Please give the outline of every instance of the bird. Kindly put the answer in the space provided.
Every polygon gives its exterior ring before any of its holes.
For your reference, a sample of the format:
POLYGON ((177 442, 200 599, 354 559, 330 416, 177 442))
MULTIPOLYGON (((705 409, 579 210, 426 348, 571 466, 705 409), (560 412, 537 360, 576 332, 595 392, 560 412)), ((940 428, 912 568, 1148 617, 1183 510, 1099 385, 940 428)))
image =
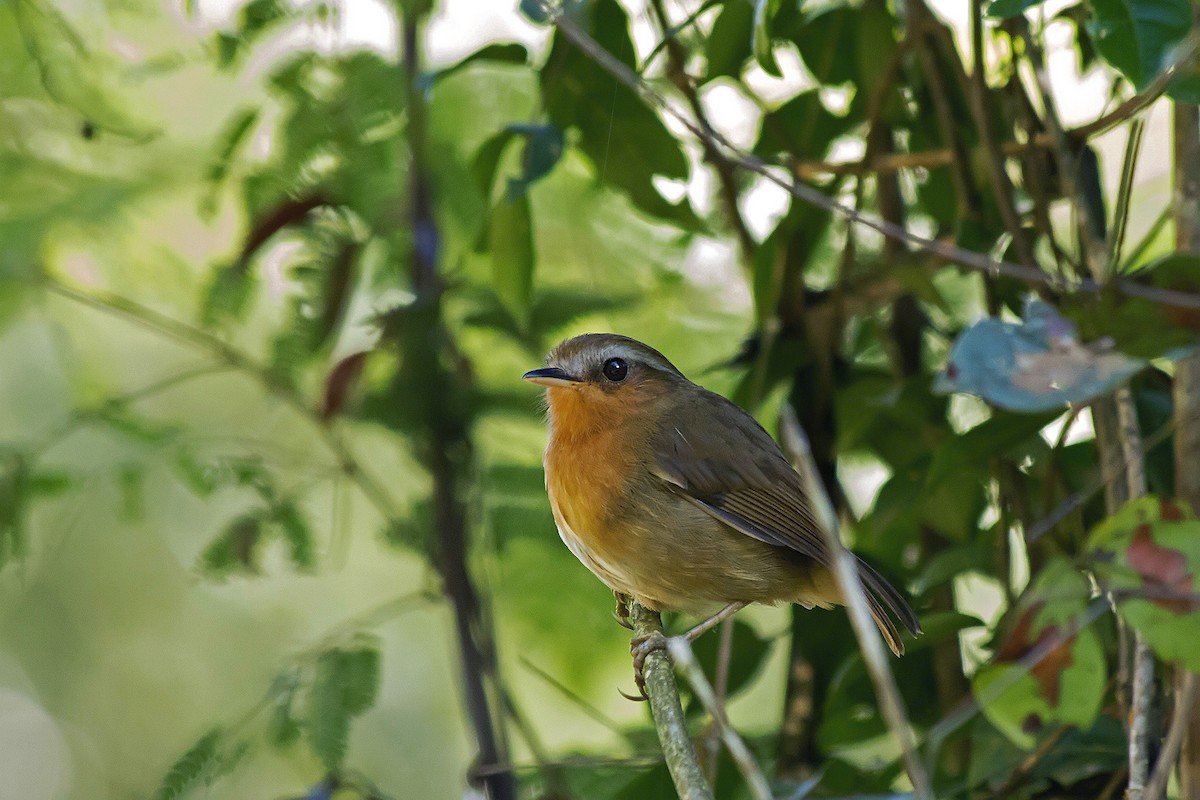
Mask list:
MULTIPOLYGON (((565 340, 551 350, 542 367, 524 373, 523 380, 545 387, 549 439, 543 458, 546 488, 559 536, 579 560, 621 599, 631 599, 654 611, 669 610, 704 616, 720 610, 688 634, 691 638, 750 603, 794 603, 809 608, 828 608, 846 604, 834 574, 834 555, 822 534, 801 478, 772 437, 751 415, 729 400, 690 381, 661 352, 635 339, 612 333, 588 333, 565 340)), ((901 593, 867 563, 854 556, 873 620, 894 655, 903 655, 904 643, 889 611, 915 636, 921 631, 917 617, 901 593)))

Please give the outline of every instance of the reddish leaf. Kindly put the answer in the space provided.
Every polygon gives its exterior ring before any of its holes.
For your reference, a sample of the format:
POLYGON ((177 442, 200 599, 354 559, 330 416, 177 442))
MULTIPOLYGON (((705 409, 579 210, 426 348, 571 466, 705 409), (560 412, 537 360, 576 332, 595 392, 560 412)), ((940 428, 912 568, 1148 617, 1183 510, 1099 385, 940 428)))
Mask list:
MULTIPOLYGON (((1038 633, 1036 639, 1031 639, 1034 620, 1045 604, 1040 600, 1024 611, 1006 637, 996 653, 996 661, 1001 662, 1016 662, 1035 650, 1039 651, 1049 643, 1059 639, 1058 625, 1047 626, 1038 633)), ((1076 638, 1072 636, 1062 639, 1040 657, 1029 672, 1039 684, 1044 698, 1052 705, 1058 705, 1061 691, 1061 675, 1073 662, 1072 647, 1076 638)))
POLYGON ((351 389, 356 383, 362 372, 368 352, 364 351, 349 356, 339 362, 330 373, 325 384, 324 400, 320 417, 326 422, 341 410, 351 389))
POLYGON ((1172 499, 1166 498, 1161 501, 1160 508, 1160 516, 1162 520, 1172 522, 1178 522, 1183 520, 1184 516, 1182 510, 1176 502, 1172 499))
MULTIPOLYGON (((1191 595, 1193 591, 1193 577, 1188 572, 1187 558, 1179 550, 1160 546, 1154 541, 1149 524, 1143 523, 1137 527, 1135 534, 1126 554, 1128 563, 1143 579, 1153 602, 1162 608, 1181 614, 1200 609, 1200 600, 1193 597, 1172 597, 1172 595, 1191 595)), ((1166 519, 1168 503, 1163 503, 1163 512, 1166 519)))

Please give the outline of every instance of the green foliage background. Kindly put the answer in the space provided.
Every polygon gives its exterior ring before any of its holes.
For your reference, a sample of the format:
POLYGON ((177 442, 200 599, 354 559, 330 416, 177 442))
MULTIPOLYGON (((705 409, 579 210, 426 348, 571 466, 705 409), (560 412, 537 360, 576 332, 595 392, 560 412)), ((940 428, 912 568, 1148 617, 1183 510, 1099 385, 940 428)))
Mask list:
MULTIPOLYGON (((481 654, 491 717, 524 797, 668 797, 671 791, 646 711, 616 693, 630 683, 625 631, 610 620, 611 596, 558 542, 541 483, 544 425, 536 393, 518 380, 560 337, 587 330, 615 330, 653 343, 691 377, 753 409, 771 430, 784 401, 796 405, 854 546, 913 596, 927 633, 894 666, 941 797, 1095 797, 1124 765, 1114 614, 1097 609, 1085 576, 1100 561, 1130 594, 1128 624, 1193 629, 1196 613, 1137 599, 1154 577, 1129 566, 1129 519, 1106 517, 1095 444, 1088 434, 1053 438, 1075 415, 1002 411, 976 398, 933 391, 957 334, 985 313, 1017 321, 1030 287, 1007 278, 978 275, 847 226, 844 220, 799 201, 751 202, 771 189, 703 148, 549 26, 539 4, 488 12, 522 39, 471 36, 429 56, 401 44, 444 13, 416 2, 370 8, 391 38, 381 49, 345 40, 348 5, 255 0, 227 11, 129 1, 71 5, 15 0, 0 6, 0 770, 13 797, 461 797, 476 751, 476 732, 464 712, 451 528, 469 536, 461 558, 482 601, 468 634, 481 654), (1023 659, 1048 630, 1073 631, 1055 651, 1065 689, 1023 659), (1084 499, 1026 546, 1021 539, 1076 492, 1084 499), (1050 752, 1013 788, 1004 782, 1032 747, 1050 752)), ((1196 289, 1194 258, 1171 258, 1164 181, 1117 186, 1120 148, 1073 138, 1074 185, 1044 147, 1020 151, 1001 180, 986 166, 992 142, 1019 142, 1048 132, 1029 70, 1046 23, 1070 30, 1070 49, 1121 98, 1151 89, 1192 28, 1187 0, 1056 4, 1052 22, 1035 1, 989 5, 987 84, 972 90, 969 48, 924 3, 715 1, 667 6, 672 44, 662 44, 661 4, 567 3, 568 18, 682 107, 731 93, 756 121, 745 149, 825 193, 915 231, 1013 260, 1035 259, 1052 283, 1088 274, 1069 207, 1090 204, 1112 249, 1107 274, 1186 292, 1196 289), (866 156, 949 152, 951 161, 901 172, 853 166, 866 156)), ((843 614, 752 609, 735 627, 729 714, 771 774, 794 796, 904 792, 907 786, 843 614)), ((1156 303, 1066 292, 1047 296, 1088 342, 1108 335, 1121 350, 1156 361, 1132 382, 1144 433, 1170 417, 1173 346, 1193 340, 1195 321, 1156 303)), ((1147 455, 1150 491, 1174 493, 1170 439, 1159 435, 1147 455)), ((1195 637, 1149 637, 1167 660, 1200 667, 1195 637)), ((1190 61, 1167 88, 1173 103, 1197 99, 1190 61)), ((720 764, 717 796, 745 797, 731 765, 720 764)), ((1196 523, 1154 518, 1160 546, 1196 523)), ((717 657, 713 636, 696 646, 711 673, 717 657)), ((698 731, 709 725, 700 706, 684 698, 698 731)))

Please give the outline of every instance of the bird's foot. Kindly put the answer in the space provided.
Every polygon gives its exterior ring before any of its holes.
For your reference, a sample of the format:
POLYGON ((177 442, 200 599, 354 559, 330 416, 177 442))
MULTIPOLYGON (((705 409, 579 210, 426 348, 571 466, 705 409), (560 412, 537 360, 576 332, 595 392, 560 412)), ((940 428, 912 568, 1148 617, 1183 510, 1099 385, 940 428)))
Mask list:
POLYGON ((644 674, 645 659, 652 652, 656 650, 666 650, 668 639, 661 633, 655 632, 648 635, 635 637, 630 641, 630 652, 633 658, 634 678, 638 692, 637 696, 626 694, 622 690, 621 694, 628 699, 639 702, 648 700, 644 674))
POLYGON ((633 626, 629 618, 630 613, 629 604, 632 602, 630 597, 616 590, 612 590, 616 603, 613 614, 618 623, 629 630, 633 630, 633 626))

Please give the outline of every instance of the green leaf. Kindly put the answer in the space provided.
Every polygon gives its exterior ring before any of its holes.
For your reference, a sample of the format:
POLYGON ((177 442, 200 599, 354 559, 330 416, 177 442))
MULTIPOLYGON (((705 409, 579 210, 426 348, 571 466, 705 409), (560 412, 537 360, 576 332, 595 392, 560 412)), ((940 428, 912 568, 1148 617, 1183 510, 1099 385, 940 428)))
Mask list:
POLYGON ((814 89, 801 93, 777 109, 763 116, 759 139, 754 149, 755 154, 770 156, 782 153, 809 153, 822 156, 836 138, 848 132, 855 123, 850 117, 840 117, 829 112, 821 102, 819 92, 814 89))
POLYGON ((217 268, 208 288, 203 297, 200 317, 203 324, 209 327, 229 319, 239 319, 243 316, 256 285, 254 277, 244 264, 217 268))
POLYGON ((299 683, 299 675, 294 668, 277 677, 272 688, 271 714, 267 724, 267 736, 270 742, 277 747, 286 748, 298 741, 302 732, 300 724, 294 714, 294 703, 299 683))
POLYGON ((271 510, 269 519, 278 529, 289 546, 289 554, 293 564, 300 569, 312 569, 315 565, 313 534, 309 524, 296 504, 289 501, 275 505, 271 510))
POLYGON ((753 13, 751 50, 755 59, 765 72, 775 77, 782 77, 782 72, 774 56, 771 32, 771 26, 775 13, 779 10, 780 0, 755 0, 753 13))
POLYGON ((4 471, 0 476, 0 566, 24 555, 26 546, 26 516, 29 497, 29 469, 26 460, 17 456, 9 460, 4 471))
POLYGON ((342 676, 345 707, 351 715, 360 714, 369 709, 375 702, 378 690, 380 674, 380 654, 376 644, 364 644, 353 649, 345 649, 337 651, 342 662, 340 669, 342 676))
POLYGON ((1099 712, 1107 679, 1105 655, 1095 631, 1085 625, 1089 607, 1090 588, 1079 570, 1064 558, 1050 561, 1036 577, 1019 604, 1008 616, 1007 630, 996 651, 994 661, 980 669, 972 681, 973 691, 988 719, 1019 747, 1031 747, 1037 734, 1051 723, 1091 727, 1099 712), (1036 654, 1036 661, 1028 668, 1018 662, 1036 654))
POLYGON ((140 464, 130 464, 122 467, 118 474, 118 486, 120 497, 120 516, 123 521, 132 522, 141 521, 145 515, 145 499, 144 495, 145 471, 140 464))
POLYGON ((724 3, 706 42, 705 55, 707 62, 705 77, 706 82, 719 77, 739 77, 751 50, 755 9, 748 0, 732 0, 724 3))
MULTIPOLYGON (((770 642, 760 637, 753 627, 739 619, 734 617, 731 656, 729 662, 727 695, 731 697, 743 689, 748 687, 763 665, 770 652, 770 642)), ((707 675, 715 675, 721 637, 719 633, 715 632, 711 635, 697 639, 694 646, 695 654, 707 675)))
POLYGON ((217 209, 217 200, 220 188, 229 174, 231 166, 260 117, 261 109, 257 107, 243 109, 232 117, 218 138, 214 157, 208 169, 207 180, 210 187, 201 202, 201 216, 210 219, 217 209))
POLYGON ((523 331, 528 329, 531 309, 530 304, 535 263, 530 205, 527 195, 522 194, 516 197, 503 196, 492 210, 489 222, 489 247, 491 255, 493 286, 498 297, 523 331))
MULTIPOLYGON (((680 180, 688 176, 688 163, 678 140, 668 131, 661 118, 636 95, 566 39, 559 31, 555 33, 549 58, 539 73, 546 110, 552 123, 564 130, 574 127, 579 130, 578 148, 592 161, 597 179, 628 194, 631 201, 646 214, 692 229, 702 227, 686 201, 674 206, 666 201, 653 186, 652 178, 657 175, 680 180)), ((638 70, 626 13, 615 0, 597 0, 586 5, 580 21, 603 48, 631 69, 638 70)))
POLYGON ((1138 90, 1146 88, 1170 63, 1173 48, 1179 45, 1191 29, 1193 19, 1192 3, 1188 0, 1090 0, 1094 18, 1088 26, 1098 52, 1107 62, 1123 73, 1138 90))
POLYGON ((524 64, 528 61, 529 55, 527 48, 522 44, 516 43, 493 43, 475 51, 449 67, 440 70, 433 76, 434 80, 439 81, 451 76, 478 61, 491 61, 500 63, 519 64, 524 64))
POLYGON ((119 84, 128 77, 120 63, 106 54, 92 51, 88 45, 89 39, 84 37, 57 8, 55 3, 19 2, 10 5, 20 32, 20 40, 32 60, 21 66, 22 70, 34 68, 46 93, 58 104, 70 109, 84 119, 91 128, 134 139, 147 140, 159 134, 155 126, 138 115, 117 89, 119 84))
MULTIPOLYGON (((839 7, 829 7, 805 18, 793 37, 807 67, 820 85, 836 85, 859 81, 859 18, 869 13, 866 9, 839 7)), ((866 54, 868 58, 877 59, 879 64, 886 63, 888 52, 866 54)))
POLYGON ((238 571, 258 573, 258 549, 262 539, 263 532, 261 515, 257 513, 249 513, 234 519, 202 553, 200 559, 200 567, 204 572, 216 577, 222 577, 238 571))
POLYGON ((313 680, 308 692, 307 734, 310 746, 327 770, 333 771, 339 768, 346 752, 350 718, 350 713, 346 706, 342 682, 343 678, 341 671, 342 663, 337 650, 324 652, 318 659, 313 680))
POLYGON ((310 745, 328 770, 336 770, 344 758, 351 718, 367 709, 374 703, 379 683, 379 655, 377 646, 363 642, 351 648, 336 648, 325 651, 318 658, 308 696, 308 731, 310 745))
POLYGON ((1028 9, 1041 4, 1045 0, 992 0, 985 10, 986 16, 994 18, 1006 18, 1016 16, 1028 9))
POLYGON ((221 773, 223 760, 219 752, 224 733, 220 728, 214 728, 206 733, 194 744, 172 765, 155 793, 155 800, 176 800, 201 785, 207 785, 221 773))

